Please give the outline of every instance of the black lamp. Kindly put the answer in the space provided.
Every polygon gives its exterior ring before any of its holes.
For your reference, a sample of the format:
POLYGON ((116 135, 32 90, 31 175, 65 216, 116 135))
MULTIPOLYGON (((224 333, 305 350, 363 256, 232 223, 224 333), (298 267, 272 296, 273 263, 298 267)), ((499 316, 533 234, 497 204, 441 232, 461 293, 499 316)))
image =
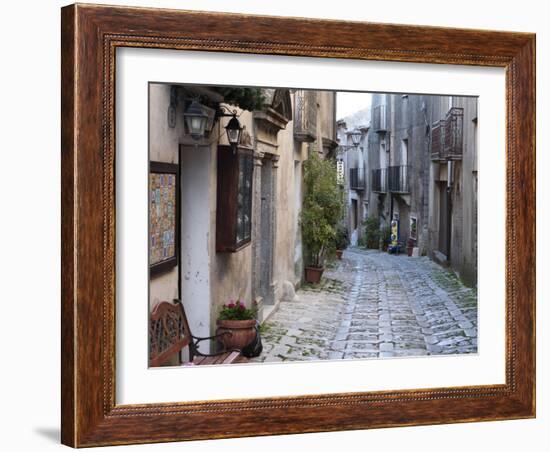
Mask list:
POLYGON ((231 118, 225 127, 229 143, 234 147, 240 143, 241 136, 243 128, 240 123, 235 114, 233 114, 231 118))

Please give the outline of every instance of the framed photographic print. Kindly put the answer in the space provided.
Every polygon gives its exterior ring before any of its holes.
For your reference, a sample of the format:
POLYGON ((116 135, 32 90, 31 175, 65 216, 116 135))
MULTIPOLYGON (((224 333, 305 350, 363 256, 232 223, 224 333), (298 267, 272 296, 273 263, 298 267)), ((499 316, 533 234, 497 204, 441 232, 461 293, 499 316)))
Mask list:
POLYGON ((535 37, 530 34, 73 4, 62 9, 62 443, 78 447, 521 418, 535 416, 535 80, 535 37))

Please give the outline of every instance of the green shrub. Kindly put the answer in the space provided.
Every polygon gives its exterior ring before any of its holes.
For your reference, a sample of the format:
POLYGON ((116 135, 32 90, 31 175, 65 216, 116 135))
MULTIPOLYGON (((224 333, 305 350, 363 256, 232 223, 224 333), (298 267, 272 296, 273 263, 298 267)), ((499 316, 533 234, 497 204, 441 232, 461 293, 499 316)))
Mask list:
POLYGON ((342 218, 343 210, 343 193, 337 182, 337 175, 334 161, 320 158, 314 149, 304 165, 304 197, 300 221, 302 232, 302 239, 305 246, 305 256, 307 264, 314 267, 322 267, 328 253, 335 248, 336 226, 342 218))
POLYGON ((368 217, 363 223, 365 230, 365 244, 367 248, 374 249, 378 249, 381 235, 380 227, 378 218, 374 217, 368 217))
POLYGON ((347 228, 343 225, 341 224, 340 223, 336 229, 335 241, 335 245, 336 249, 343 250, 348 247, 349 241, 347 228))
POLYGON ((224 98, 224 102, 228 104, 237 106, 242 109, 252 111, 261 109, 265 101, 261 88, 247 88, 225 87, 215 87, 214 90, 221 94, 224 98))

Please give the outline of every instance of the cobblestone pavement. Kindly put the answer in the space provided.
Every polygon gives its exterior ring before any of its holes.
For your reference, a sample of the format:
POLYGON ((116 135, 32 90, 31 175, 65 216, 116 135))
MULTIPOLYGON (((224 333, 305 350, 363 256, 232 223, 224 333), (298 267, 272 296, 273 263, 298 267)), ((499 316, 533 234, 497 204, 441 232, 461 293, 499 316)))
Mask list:
POLYGON ((442 268, 426 257, 413 258, 402 255, 398 256, 372 250, 347 249, 341 261, 325 271, 322 283, 317 286, 305 286, 297 292, 297 301, 281 301, 277 310, 262 326, 263 353, 252 362, 297 361, 329 359, 370 358, 469 353, 477 353, 477 294, 475 289, 465 287, 453 273, 442 268))

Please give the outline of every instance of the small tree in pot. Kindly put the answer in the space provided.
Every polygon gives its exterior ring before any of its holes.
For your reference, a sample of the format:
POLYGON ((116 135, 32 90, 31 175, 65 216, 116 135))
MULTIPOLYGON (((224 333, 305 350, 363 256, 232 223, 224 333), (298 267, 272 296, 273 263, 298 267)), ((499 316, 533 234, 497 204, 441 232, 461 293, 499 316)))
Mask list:
POLYGON ((334 161, 320 158, 317 152, 313 150, 304 165, 304 189, 305 193, 301 213, 302 240, 305 247, 306 266, 305 277, 307 282, 318 283, 324 270, 324 264, 327 254, 334 246, 336 235, 336 226, 342 217, 343 205, 343 195, 341 189, 337 183, 337 174, 334 161))

